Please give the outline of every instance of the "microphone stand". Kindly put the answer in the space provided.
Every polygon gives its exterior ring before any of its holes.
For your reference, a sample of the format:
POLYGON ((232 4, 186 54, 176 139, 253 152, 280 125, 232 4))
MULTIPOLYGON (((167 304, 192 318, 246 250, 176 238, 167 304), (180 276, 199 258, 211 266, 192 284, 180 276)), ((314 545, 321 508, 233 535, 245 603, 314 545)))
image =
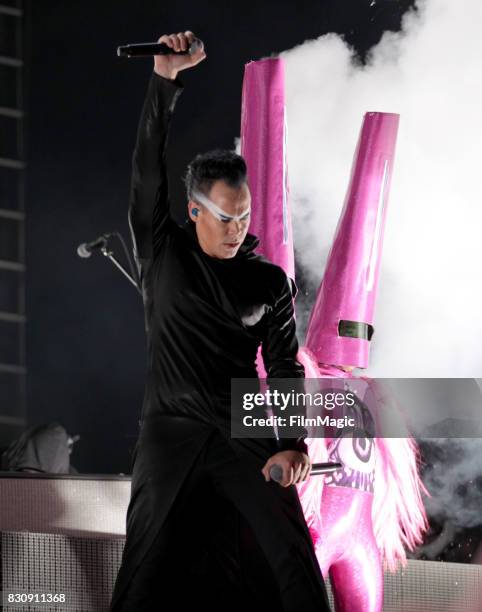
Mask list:
POLYGON ((99 249, 103 255, 111 260, 111 261, 116 267, 128 280, 137 290, 142 296, 142 291, 140 285, 140 279, 136 280, 137 277, 134 265, 125 242, 119 231, 115 231, 108 234, 103 234, 104 244, 99 249), (116 236, 120 241, 130 268, 131 273, 128 272, 115 256, 112 250, 108 248, 108 239, 113 236, 116 236))
POLYGON ((142 294, 141 290, 137 282, 127 271, 117 259, 114 255, 112 251, 108 250, 107 245, 100 248, 103 255, 109 258, 112 262, 121 272, 131 283, 137 290, 141 294, 142 294))

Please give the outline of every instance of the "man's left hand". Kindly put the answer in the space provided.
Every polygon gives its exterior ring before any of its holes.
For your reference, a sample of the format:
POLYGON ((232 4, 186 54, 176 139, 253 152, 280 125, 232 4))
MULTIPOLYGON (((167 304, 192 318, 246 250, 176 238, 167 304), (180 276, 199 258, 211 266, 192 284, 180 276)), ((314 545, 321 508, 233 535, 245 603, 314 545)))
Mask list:
POLYGON ((268 459, 265 465, 261 470, 267 482, 271 480, 269 473, 271 466, 276 464, 281 467, 283 474, 283 478, 279 484, 285 488, 293 484, 297 484, 305 480, 309 477, 311 468, 311 461, 307 454, 293 450, 285 450, 277 453, 268 459))

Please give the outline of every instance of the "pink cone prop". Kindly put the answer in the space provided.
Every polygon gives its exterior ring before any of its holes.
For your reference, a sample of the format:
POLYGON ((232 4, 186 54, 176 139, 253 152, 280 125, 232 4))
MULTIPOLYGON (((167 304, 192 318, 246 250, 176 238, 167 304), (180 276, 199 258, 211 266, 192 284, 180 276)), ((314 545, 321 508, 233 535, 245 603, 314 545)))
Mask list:
POLYGON ((370 339, 372 329, 387 206, 393 167, 395 148, 399 119, 398 114, 369 112, 365 115, 355 155, 349 187, 323 277, 311 315, 307 330, 306 345, 315 356, 319 363, 352 366, 364 368, 368 367, 370 339))
POLYGON ((241 153, 246 161, 248 169, 248 181, 252 197, 250 231, 261 240, 257 251, 282 268, 290 278, 294 279, 294 257, 290 207, 289 206, 286 154, 285 88, 284 62, 279 57, 250 62, 246 64, 243 84, 241 124, 241 153))

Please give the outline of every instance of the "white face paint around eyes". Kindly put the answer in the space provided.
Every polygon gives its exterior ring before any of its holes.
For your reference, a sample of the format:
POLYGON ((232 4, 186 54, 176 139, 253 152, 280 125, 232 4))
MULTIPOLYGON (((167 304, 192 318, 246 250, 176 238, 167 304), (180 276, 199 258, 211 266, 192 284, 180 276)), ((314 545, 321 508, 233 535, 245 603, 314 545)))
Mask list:
POLYGON ((236 221, 247 221, 249 217, 250 213, 250 208, 244 211, 238 215, 229 215, 203 194, 199 192, 195 191, 192 195, 193 199, 210 211, 213 216, 222 222, 227 223, 233 220, 236 221))

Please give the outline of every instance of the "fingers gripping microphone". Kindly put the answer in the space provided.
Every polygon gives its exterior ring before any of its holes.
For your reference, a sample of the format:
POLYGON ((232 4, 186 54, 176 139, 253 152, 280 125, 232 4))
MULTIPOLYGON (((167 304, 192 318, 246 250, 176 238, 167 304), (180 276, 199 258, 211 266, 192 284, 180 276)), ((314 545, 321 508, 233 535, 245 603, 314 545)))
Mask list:
POLYGON ((107 241, 111 234, 105 234, 88 243, 83 243, 78 246, 77 251, 78 256, 83 258, 87 258, 91 256, 93 251, 99 249, 103 248, 107 243, 107 241))
MULTIPOLYGON (((333 472, 341 468, 343 464, 332 462, 328 462, 324 463, 313 463, 311 469, 310 474, 311 476, 323 474, 333 472)), ((280 465, 275 464, 270 467, 269 474, 271 479, 276 482, 280 483, 283 479, 283 471, 280 465)))
POLYGON ((194 39, 188 49, 184 51, 176 51, 164 43, 150 43, 130 44, 117 47, 117 55, 120 57, 147 57, 155 55, 191 55, 198 51, 203 45, 202 41, 199 39, 194 39))

